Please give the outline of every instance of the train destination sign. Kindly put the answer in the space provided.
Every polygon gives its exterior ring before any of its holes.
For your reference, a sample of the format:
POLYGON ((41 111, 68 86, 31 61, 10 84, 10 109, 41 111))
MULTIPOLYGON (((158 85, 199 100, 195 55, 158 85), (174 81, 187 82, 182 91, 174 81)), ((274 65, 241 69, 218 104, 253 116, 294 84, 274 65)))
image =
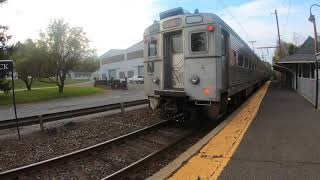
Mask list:
POLYGON ((13 70, 13 60, 0 60, 0 71, 3 72, 8 72, 8 71, 12 72, 13 70))

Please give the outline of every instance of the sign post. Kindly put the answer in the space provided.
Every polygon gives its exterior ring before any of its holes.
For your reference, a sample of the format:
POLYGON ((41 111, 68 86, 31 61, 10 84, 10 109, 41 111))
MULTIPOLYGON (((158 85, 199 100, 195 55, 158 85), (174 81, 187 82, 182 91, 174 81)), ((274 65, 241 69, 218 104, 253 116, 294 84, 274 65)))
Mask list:
POLYGON ((20 131, 19 128, 19 124, 17 116, 16 105, 15 93, 14 84, 14 73, 13 66, 14 68, 13 62, 14 64, 13 60, 0 60, 0 72, 4 73, 11 72, 12 88, 13 95, 12 98, 13 96, 14 113, 15 115, 16 125, 18 133, 19 139, 21 139, 20 131))

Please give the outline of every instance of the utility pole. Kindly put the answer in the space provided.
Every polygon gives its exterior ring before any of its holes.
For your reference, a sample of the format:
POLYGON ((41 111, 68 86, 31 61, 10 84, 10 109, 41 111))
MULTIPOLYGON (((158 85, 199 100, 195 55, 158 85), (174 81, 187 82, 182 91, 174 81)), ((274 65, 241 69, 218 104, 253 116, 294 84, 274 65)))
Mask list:
POLYGON ((256 41, 255 41, 251 40, 253 41, 249 41, 247 42, 251 43, 253 50, 253 52, 255 52, 254 45, 254 43, 258 42, 256 41))
POLYGON ((279 28, 278 17, 277 11, 275 8, 275 13, 271 13, 274 14, 275 14, 277 26, 278 38, 278 45, 280 52, 280 58, 282 55, 281 45, 280 32, 279 28))
MULTIPOLYGON (((310 15, 308 19, 309 21, 313 23, 314 35, 315 40, 314 38, 314 40, 315 56, 317 55, 318 51, 317 33, 315 17, 312 13, 312 7, 316 6, 320 7, 320 5, 316 4, 314 4, 310 6, 310 15)), ((317 56, 315 61, 316 77, 316 95, 315 104, 315 108, 318 109, 318 97, 319 91, 318 93, 319 89, 319 78, 318 74, 319 70, 319 64, 317 56)))

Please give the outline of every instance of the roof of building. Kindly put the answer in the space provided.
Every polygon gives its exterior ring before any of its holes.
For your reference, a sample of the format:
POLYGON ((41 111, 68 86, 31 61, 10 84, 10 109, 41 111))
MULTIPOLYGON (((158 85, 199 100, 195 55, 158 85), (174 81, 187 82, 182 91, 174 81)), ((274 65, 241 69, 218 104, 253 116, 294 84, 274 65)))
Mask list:
POLYGON ((280 59, 277 63, 304 63, 315 62, 316 59, 314 51, 314 38, 313 38, 309 36, 304 42, 297 50, 294 54, 290 55, 280 59))
POLYGON ((143 56, 143 41, 141 41, 133 45, 126 49, 112 49, 101 55, 99 59, 100 59, 101 65, 106 64, 108 64, 118 62, 125 60, 129 60, 133 59, 142 58, 143 56), (126 54, 127 56, 124 55, 126 54))
POLYGON ((105 58, 118 55, 131 52, 141 50, 143 49, 143 41, 141 41, 133 45, 128 48, 124 49, 111 49, 99 57, 101 58, 105 58))
POLYGON ((140 50, 143 50, 143 41, 141 41, 133 45, 125 50, 126 52, 126 53, 140 50))
POLYGON ((111 49, 105 53, 104 54, 99 57, 101 58, 105 58, 117 55, 124 53, 125 50, 121 49, 111 49))

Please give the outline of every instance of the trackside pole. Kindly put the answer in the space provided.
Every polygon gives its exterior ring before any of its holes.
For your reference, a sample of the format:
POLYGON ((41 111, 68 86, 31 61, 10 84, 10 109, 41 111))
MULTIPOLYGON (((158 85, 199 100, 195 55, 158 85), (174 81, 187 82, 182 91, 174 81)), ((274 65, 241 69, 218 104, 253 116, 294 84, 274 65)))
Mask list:
MULTIPOLYGON (((14 111, 15 115, 16 125, 18 133, 19 141, 21 138, 19 127, 19 124, 17 116, 16 105, 15 92, 14 85, 14 81, 13 68, 11 72, 12 78, 12 83, 13 97, 12 95, 13 99, 14 111)), ((12 61, 12 65, 13 67, 13 63, 12 61)))

